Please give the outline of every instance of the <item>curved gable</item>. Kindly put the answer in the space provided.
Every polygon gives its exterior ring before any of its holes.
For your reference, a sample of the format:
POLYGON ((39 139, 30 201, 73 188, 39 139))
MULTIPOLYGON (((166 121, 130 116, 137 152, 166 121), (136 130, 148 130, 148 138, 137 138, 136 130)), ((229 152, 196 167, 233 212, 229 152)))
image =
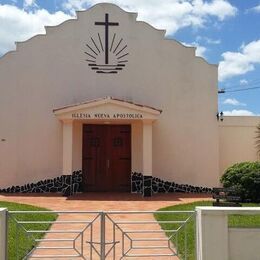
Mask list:
POLYGON ((16 42, 16 50, 13 50, 0 57, 0 65, 2 60, 6 57, 11 55, 8 54, 14 53, 18 53, 24 49, 31 48, 31 45, 35 45, 39 44, 39 41, 45 41, 45 38, 54 34, 58 35, 61 31, 66 30, 70 30, 69 35, 71 32, 71 28, 75 29, 73 24, 82 22, 85 23, 87 33, 88 26, 91 27, 89 20, 90 21, 93 15, 100 11, 109 10, 109 9, 121 14, 121 18, 123 15, 125 19, 133 23, 142 30, 143 36, 144 37, 146 36, 145 32, 147 32, 151 38, 150 32, 152 32, 155 39, 167 40, 172 41, 175 47, 179 46, 188 50, 190 49, 195 59, 198 58, 206 61, 204 58, 195 56, 195 51, 196 47, 190 47, 186 46, 179 42, 173 39, 166 39, 165 36, 166 30, 157 29, 148 23, 143 21, 136 21, 138 13, 128 12, 125 11, 119 7, 113 4, 101 3, 102 4, 97 4, 87 10, 83 11, 76 11, 76 15, 75 19, 70 19, 65 21, 58 25, 54 26, 45 26, 46 34, 39 34, 32 37, 27 40, 20 42, 16 42))

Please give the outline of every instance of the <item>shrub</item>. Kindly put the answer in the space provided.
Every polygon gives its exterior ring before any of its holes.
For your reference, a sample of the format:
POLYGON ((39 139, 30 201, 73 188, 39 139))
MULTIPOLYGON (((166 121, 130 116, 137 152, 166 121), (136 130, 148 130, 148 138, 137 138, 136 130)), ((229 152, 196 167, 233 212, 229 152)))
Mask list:
POLYGON ((244 162, 235 164, 227 169, 223 175, 220 180, 225 188, 232 188, 235 190, 233 195, 240 196, 242 201, 260 202, 260 162, 244 162))

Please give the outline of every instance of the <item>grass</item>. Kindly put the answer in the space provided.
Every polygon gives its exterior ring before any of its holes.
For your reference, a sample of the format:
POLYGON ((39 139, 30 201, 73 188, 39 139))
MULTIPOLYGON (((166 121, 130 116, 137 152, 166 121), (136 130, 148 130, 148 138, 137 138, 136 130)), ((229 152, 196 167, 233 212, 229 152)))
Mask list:
MULTIPOLYGON (((228 219, 228 223, 229 227, 235 227, 252 228, 256 227, 260 228, 260 216, 254 215, 230 215, 228 219)), ((187 246, 187 260, 195 260, 195 224, 194 222, 195 218, 193 218, 186 224, 187 246)), ((195 206, 212 206, 212 202, 208 201, 199 201, 199 202, 177 205, 159 209, 159 211, 188 211, 195 210, 195 206)), ((176 241, 176 237, 172 237, 171 240, 176 247, 176 243, 177 244, 179 252, 182 258, 184 256, 185 248, 185 235, 184 228, 182 228, 178 236, 178 238, 176 241)), ((154 215, 157 221, 163 221, 172 220, 173 216, 169 213, 155 213, 154 215)), ((160 223, 162 229, 167 230, 177 229, 181 224, 168 224, 160 223)), ((181 213, 183 214, 178 214, 174 215, 174 220, 185 220, 191 215, 186 213, 187 214, 181 213)), ((249 203, 245 203, 241 205, 244 207, 260 207, 260 204, 249 203)), ((173 233, 165 233, 169 238, 173 233)))
MULTIPOLYGON (((45 233, 37 234, 33 234, 33 236, 28 236, 22 227, 28 230, 48 230, 51 225, 49 224, 23 224, 23 227, 19 226, 14 219, 25 221, 52 221, 56 220, 57 216, 56 214, 49 213, 47 214, 21 214, 13 215, 8 220, 8 259, 12 260, 17 259, 23 259, 26 254, 31 251, 36 244, 35 240, 43 237, 45 233)), ((8 208, 8 211, 45 211, 49 209, 46 209, 24 204, 13 203, 9 202, 4 202, 0 201, 0 208, 8 208)))

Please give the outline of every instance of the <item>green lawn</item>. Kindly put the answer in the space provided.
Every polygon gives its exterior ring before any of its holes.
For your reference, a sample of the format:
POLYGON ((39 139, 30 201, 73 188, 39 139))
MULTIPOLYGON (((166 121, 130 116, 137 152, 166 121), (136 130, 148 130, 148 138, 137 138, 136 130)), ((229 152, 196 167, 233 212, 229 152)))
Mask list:
MULTIPOLYGON (((17 259, 21 259, 33 248, 36 243, 34 241, 35 238, 41 238, 45 235, 43 233, 39 234, 35 234, 34 236, 28 237, 22 227, 16 224, 16 222, 13 218, 9 218, 8 225, 8 259, 11 260, 17 259)), ((8 208, 9 211, 40 211, 38 210, 45 211, 49 209, 41 208, 29 205, 13 203, 9 202, 4 202, 0 201, 0 208, 8 208)), ((51 221, 56 220, 57 216, 56 214, 24 214, 22 215, 18 215, 14 216, 17 220, 24 221, 51 221)), ((51 225, 49 224, 23 224, 23 227, 29 230, 48 230, 51 225)))
MULTIPOLYGON (((260 228, 260 216, 232 215, 228 219, 230 227, 256 227, 260 228)), ((195 218, 192 218, 186 226, 187 242, 187 260, 195 260, 195 227, 194 222, 195 218)), ((192 203, 187 204, 177 205, 159 209, 159 211, 186 211, 195 210, 195 206, 212 206, 212 202, 206 201, 202 201, 198 202, 192 203)), ((182 257, 184 256, 185 246, 185 233, 183 228, 180 232, 178 238, 178 246, 179 252, 182 257)), ((156 213, 155 217, 157 221, 162 221, 173 220, 172 214, 162 213, 164 214, 156 213)), ((181 225, 177 224, 166 224, 162 223, 161 226, 164 230, 169 230, 176 229, 181 225)), ((190 214, 174 214, 174 220, 184 220, 188 218, 190 214)), ((244 207, 259 207, 260 204, 246 203, 241 205, 244 207)), ((176 245, 175 236, 170 240, 176 245)), ((171 235, 170 233, 166 233, 167 237, 171 235)))

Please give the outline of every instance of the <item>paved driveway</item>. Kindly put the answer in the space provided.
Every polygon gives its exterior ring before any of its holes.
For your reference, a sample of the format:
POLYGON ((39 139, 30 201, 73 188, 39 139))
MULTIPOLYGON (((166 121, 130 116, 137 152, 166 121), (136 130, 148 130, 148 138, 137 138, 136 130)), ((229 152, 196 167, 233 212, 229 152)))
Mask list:
MULTIPOLYGON (((87 193, 76 195, 68 198, 57 195, 35 195, 31 194, 21 195, 10 195, 4 196, 0 195, 0 201, 9 201, 34 205, 47 208, 58 211, 154 211, 163 207, 203 200, 209 200, 208 195, 175 193, 171 194, 157 194, 150 198, 142 198, 139 194, 116 193, 87 193)), ((143 214, 139 215, 131 214, 120 214, 116 215, 110 215, 106 222, 106 242, 117 241, 118 243, 115 248, 115 258, 112 257, 113 249, 108 259, 120 259, 122 254, 122 242, 124 239, 124 248, 125 252, 131 247, 137 248, 128 253, 139 255, 146 254, 169 254, 168 242, 164 233, 154 219, 153 214, 143 214), (131 239, 126 236, 122 238, 122 230, 130 232, 131 239), (144 241, 140 241, 134 242, 131 246, 131 240, 141 240, 143 237, 144 241), (138 221, 138 224, 131 224, 131 221, 138 221), (151 224, 143 224, 142 221, 147 221, 151 224), (152 229, 156 233, 149 233, 152 229), (149 232, 142 235, 142 231, 149 232), (126 223, 118 225, 121 222, 126 223)), ((34 255, 46 255, 46 259, 59 259, 54 257, 47 257, 47 255, 59 254, 61 255, 71 255, 70 259, 74 259, 73 255, 78 252, 82 250, 81 245, 82 243, 85 257, 80 259, 89 259, 90 253, 90 248, 89 243, 92 236, 92 241, 99 252, 100 246, 98 243, 101 235, 100 230, 100 217, 93 222, 92 228, 88 227, 81 237, 80 233, 49 233, 44 237, 50 241, 40 243, 39 247, 45 247, 45 249, 39 249, 34 252, 34 255), (63 242, 51 241, 51 239, 69 239, 63 242), (78 237, 75 241, 72 250, 70 239, 75 239, 76 235, 78 237), (65 249, 52 249, 50 248, 63 246, 65 249)), ((89 221, 95 218, 98 214, 60 214, 57 220, 61 222, 53 225, 50 231, 59 230, 82 230, 88 225, 83 221, 89 221), (68 221, 82 221, 82 223, 65 223, 68 221)), ((147 257, 143 258, 139 257, 131 257, 131 259, 179 259, 176 257, 147 257)), ((93 249, 92 259, 98 259, 97 255, 93 249)), ((109 243, 106 247, 106 251, 110 250, 111 246, 109 243)))
POLYGON ((68 198, 58 195, 44 194, 46 195, 36 194, 30 194, 8 195, 0 195, 0 201, 8 201, 29 204, 48 208, 52 210, 73 210, 77 211, 81 210, 88 211, 111 211, 116 210, 120 211, 141 210, 156 210, 163 207, 180 204, 209 199, 209 195, 201 194, 170 193, 168 194, 156 194, 149 198, 143 198, 140 194, 120 193, 86 193, 80 194, 68 198))

